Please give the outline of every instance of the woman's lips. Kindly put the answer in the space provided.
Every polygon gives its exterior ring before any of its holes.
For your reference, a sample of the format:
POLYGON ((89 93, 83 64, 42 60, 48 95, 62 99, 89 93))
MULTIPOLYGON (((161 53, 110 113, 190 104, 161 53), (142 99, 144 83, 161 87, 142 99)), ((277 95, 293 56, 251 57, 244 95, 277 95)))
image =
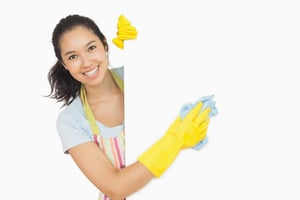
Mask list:
POLYGON ((99 66, 98 66, 92 70, 88 72, 86 72, 83 74, 89 77, 93 76, 98 72, 99 68, 99 66))

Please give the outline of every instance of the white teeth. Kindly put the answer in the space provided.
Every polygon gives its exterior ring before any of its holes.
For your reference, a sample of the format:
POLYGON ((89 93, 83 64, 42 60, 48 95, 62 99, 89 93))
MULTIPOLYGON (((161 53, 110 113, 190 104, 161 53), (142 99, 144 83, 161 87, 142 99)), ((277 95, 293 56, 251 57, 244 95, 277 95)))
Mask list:
POLYGON ((88 72, 84 73, 86 76, 91 76, 95 75, 99 68, 99 66, 94 69, 88 72))

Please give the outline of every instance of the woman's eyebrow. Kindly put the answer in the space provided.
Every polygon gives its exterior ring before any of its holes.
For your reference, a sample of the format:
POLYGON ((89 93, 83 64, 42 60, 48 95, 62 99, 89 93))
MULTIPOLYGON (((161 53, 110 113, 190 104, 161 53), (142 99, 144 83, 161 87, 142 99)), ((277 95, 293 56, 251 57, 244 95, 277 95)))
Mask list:
POLYGON ((86 47, 95 42, 97 41, 94 40, 92 40, 85 45, 86 47))
MULTIPOLYGON (((92 40, 86 44, 85 47, 87 47, 91 44, 97 41, 94 40, 92 40)), ((66 56, 70 54, 72 54, 76 51, 68 51, 70 52, 66 52, 64 56, 66 56)))

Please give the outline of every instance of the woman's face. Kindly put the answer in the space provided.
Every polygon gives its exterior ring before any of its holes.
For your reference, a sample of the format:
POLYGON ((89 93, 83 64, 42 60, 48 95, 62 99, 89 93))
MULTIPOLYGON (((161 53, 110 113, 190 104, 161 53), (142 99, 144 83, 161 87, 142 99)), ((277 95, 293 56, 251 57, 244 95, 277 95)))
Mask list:
POLYGON ((108 67, 108 60, 106 51, 104 46, 96 34, 84 27, 78 26, 69 31, 64 33, 61 38, 60 42, 61 56, 65 67, 75 79, 87 86, 94 86, 100 83, 103 79, 107 71, 108 67))

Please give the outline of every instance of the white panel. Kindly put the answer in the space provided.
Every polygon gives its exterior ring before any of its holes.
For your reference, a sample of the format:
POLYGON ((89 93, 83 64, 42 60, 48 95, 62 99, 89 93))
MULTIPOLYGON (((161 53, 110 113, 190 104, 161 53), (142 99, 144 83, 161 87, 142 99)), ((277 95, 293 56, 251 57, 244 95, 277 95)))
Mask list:
POLYGON ((114 37, 117 17, 122 13, 129 18, 139 31, 138 40, 126 42, 126 50, 122 56, 112 48, 112 63, 125 62, 127 165, 133 163, 139 155, 164 134, 169 125, 177 115, 182 104, 195 101, 202 96, 214 94, 219 112, 211 121, 208 133, 209 143, 200 151, 189 150, 182 152, 173 164, 161 178, 152 181, 142 189, 128 198, 129 200, 176 199, 204 199, 208 200, 223 199, 299 199, 300 171, 299 120, 300 102, 299 89, 300 81, 299 77, 300 33, 299 23, 300 15, 300 4, 295 1, 145 1, 111 1, 107 0, 87 1, 32 1, 10 1, 0 7, 1 35, 0 39, 1 61, 1 134, 0 147, 1 157, 0 184, 3 189, 0 195, 0 199, 96 199, 97 192, 93 185, 84 177, 70 158, 62 153, 59 139, 55 129, 55 120, 60 108, 52 101, 41 96, 48 94, 47 72, 55 61, 51 41, 52 30, 60 18, 68 14, 77 13, 89 16, 94 19, 108 38, 114 37))

